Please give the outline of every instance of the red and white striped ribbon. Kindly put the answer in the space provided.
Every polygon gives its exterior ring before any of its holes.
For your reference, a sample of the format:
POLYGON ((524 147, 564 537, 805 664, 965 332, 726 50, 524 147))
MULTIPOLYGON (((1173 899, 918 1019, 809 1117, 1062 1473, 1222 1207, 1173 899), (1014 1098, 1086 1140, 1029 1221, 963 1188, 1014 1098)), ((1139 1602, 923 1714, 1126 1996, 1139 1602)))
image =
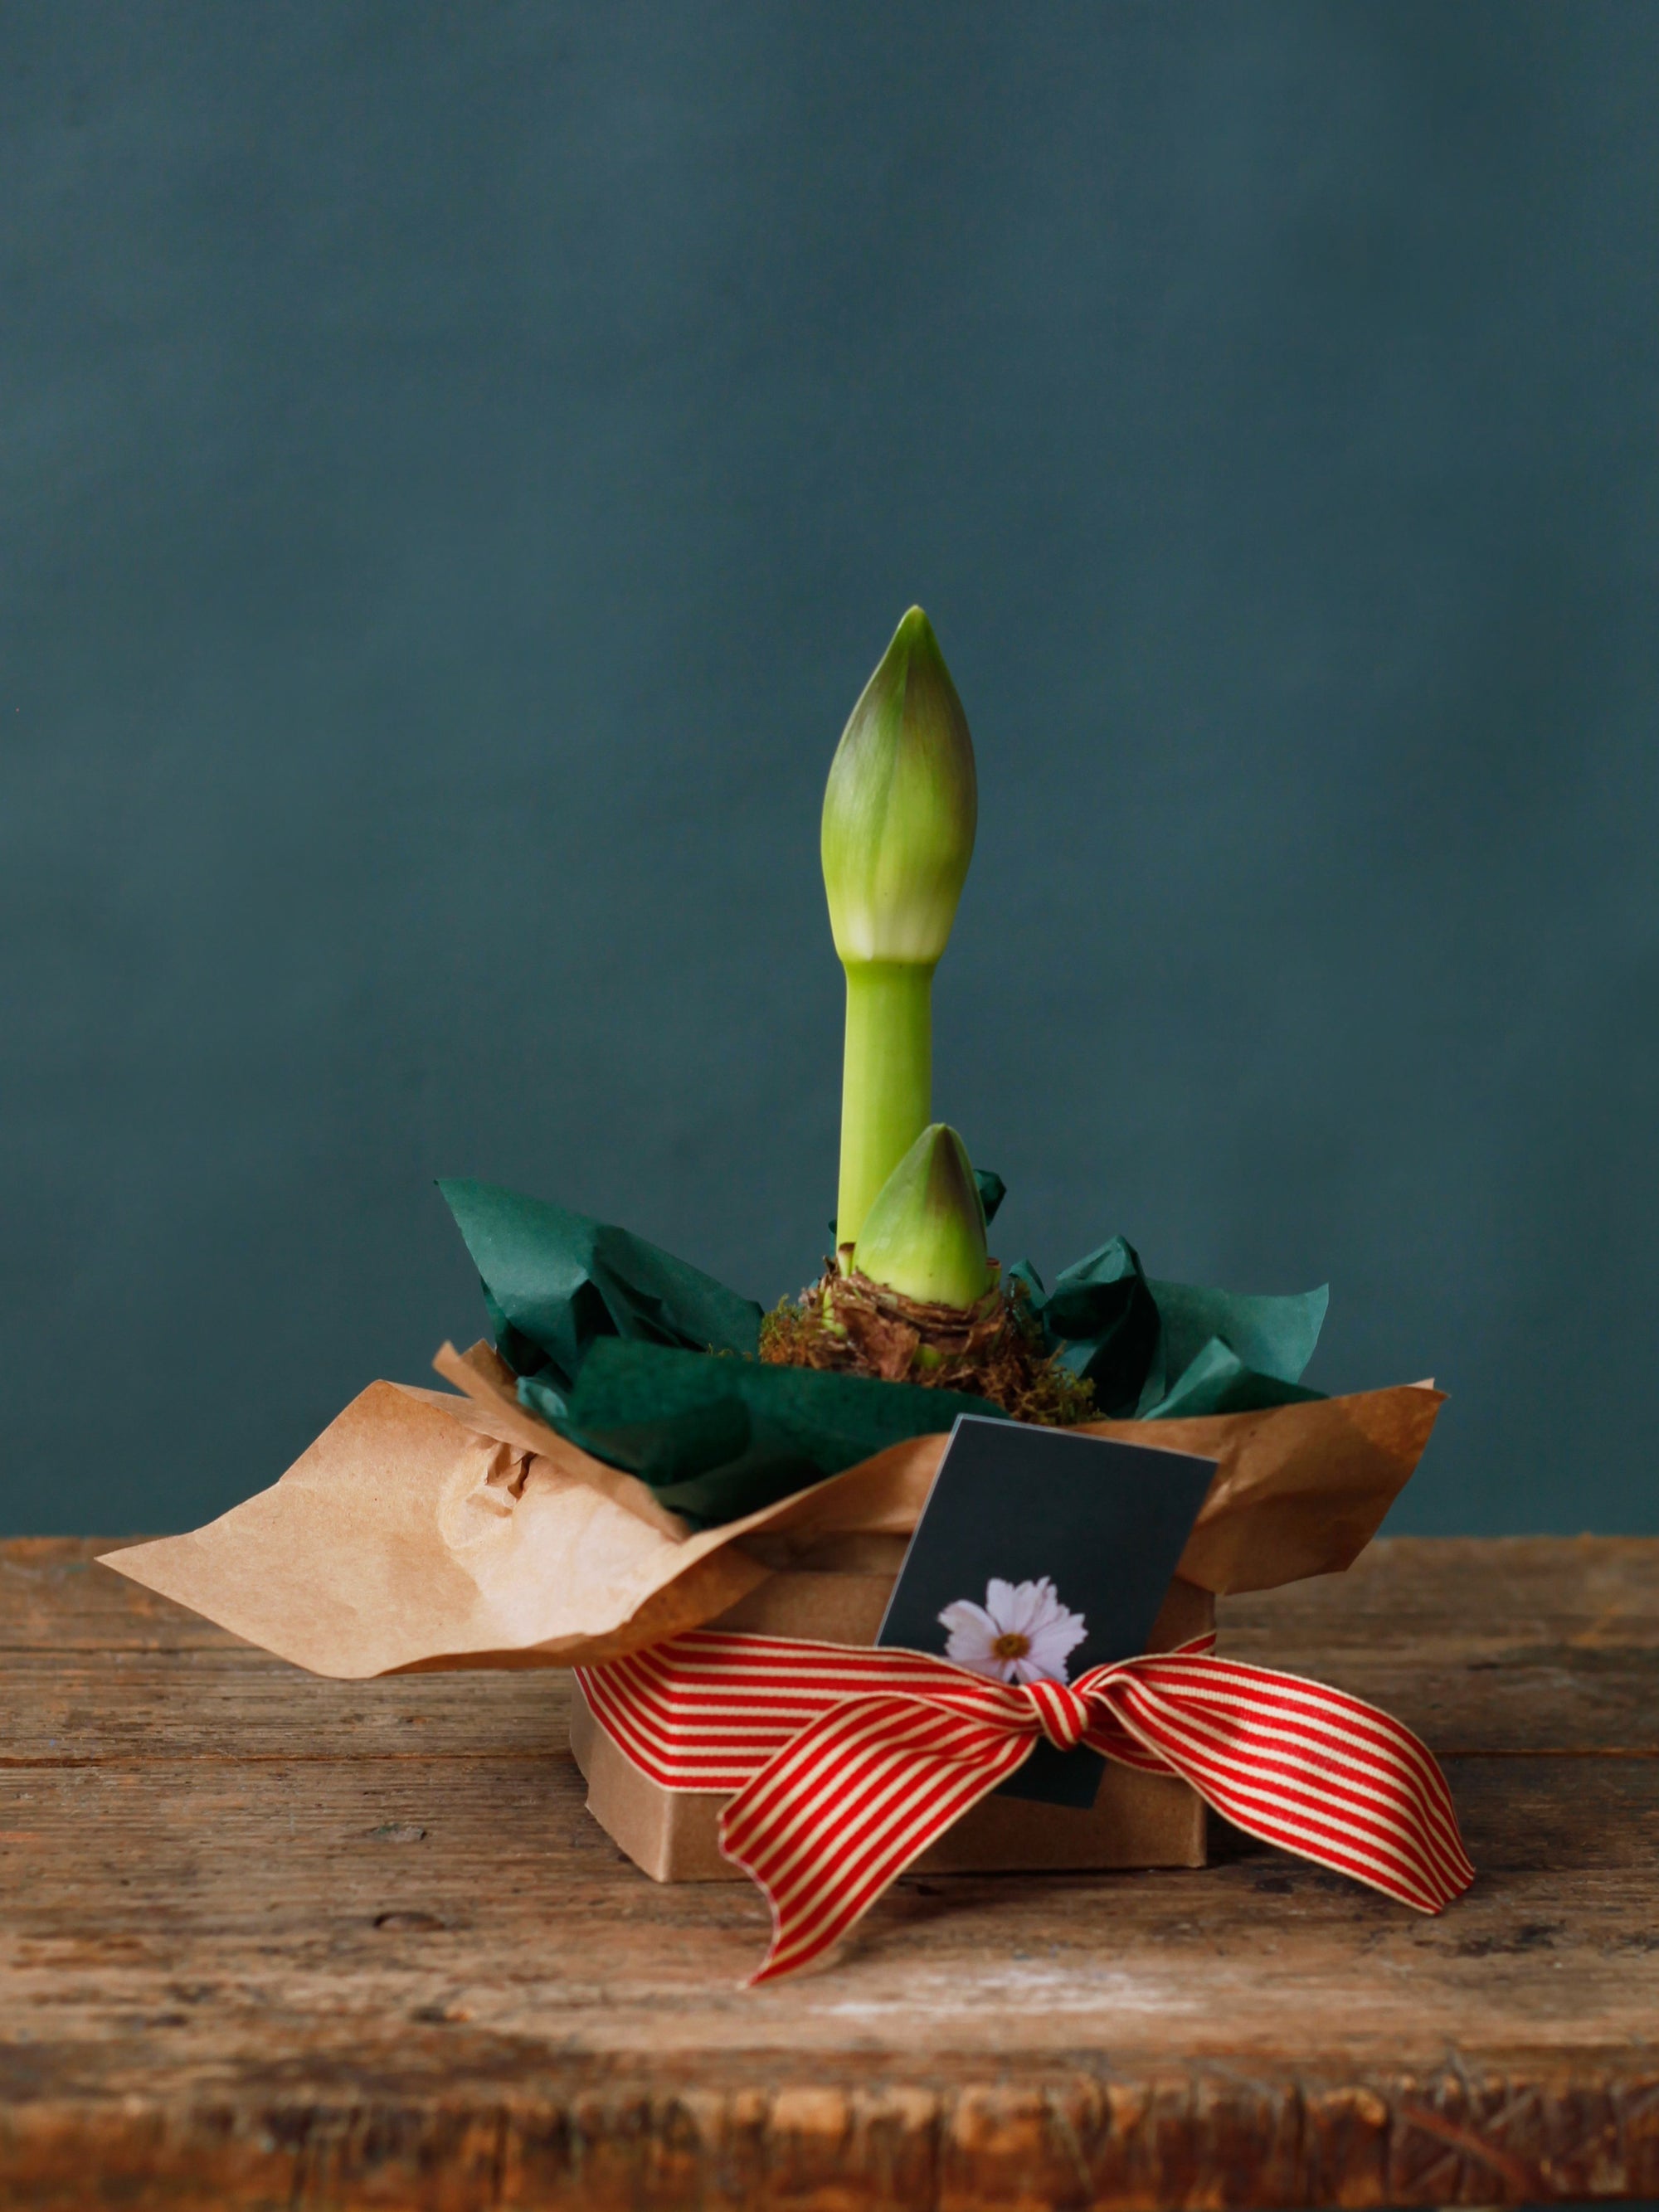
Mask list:
POLYGON ((1474 1879, 1442 1772, 1421 1741, 1385 1713, 1337 1690, 1267 1668, 1215 1657, 1212 1638, 1090 1669, 1074 1684, 1001 1685, 928 1655, 699 1629, 600 1667, 576 1670, 594 1717, 639 1771, 670 1791, 734 1792, 720 1817, 721 1850, 757 1881, 772 1906, 774 1940, 755 1984, 808 1966, 838 1941, 928 1845, 1024 1762, 1040 1738, 1188 1782, 1212 1806, 1246 1832, 1364 1882, 1424 1912, 1437 1912, 1474 1879))

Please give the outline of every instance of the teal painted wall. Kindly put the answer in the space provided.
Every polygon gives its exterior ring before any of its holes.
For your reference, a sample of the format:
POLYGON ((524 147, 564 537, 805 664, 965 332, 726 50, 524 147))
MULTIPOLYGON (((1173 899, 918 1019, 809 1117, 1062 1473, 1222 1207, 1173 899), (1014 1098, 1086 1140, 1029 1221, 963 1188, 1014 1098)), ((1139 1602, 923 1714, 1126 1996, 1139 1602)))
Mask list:
POLYGON ((6 1350, 0 1528, 130 1530, 186 1526, 270 1480, 355 1389, 481 1326, 475 1287, 430 1179, 481 1174, 624 1221, 769 1300, 814 1273, 833 1193, 840 990, 815 873, 818 794, 843 716, 906 604, 933 613, 976 732, 985 805, 979 854, 938 991, 937 1104, 1012 1188, 997 1241, 1048 1269, 1121 1229, 1158 1273, 1258 1289, 1334 1286, 1314 1382, 1334 1389, 1435 1374, 1455 1394, 1398 1526, 1422 1530, 1659 1529, 1650 1257, 1659 1243, 1659 9, 1583 0, 1045 6, 183 4, 15 0, 0 14, 0 1261, 6 1350))

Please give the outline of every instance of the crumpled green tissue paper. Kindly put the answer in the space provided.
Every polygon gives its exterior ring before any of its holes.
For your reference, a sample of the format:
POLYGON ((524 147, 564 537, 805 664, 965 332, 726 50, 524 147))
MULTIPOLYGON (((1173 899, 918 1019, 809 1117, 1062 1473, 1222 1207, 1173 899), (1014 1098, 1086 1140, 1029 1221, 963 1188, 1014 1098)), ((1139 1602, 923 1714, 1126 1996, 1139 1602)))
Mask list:
MULTIPOLYGON (((485 1182, 452 1178, 439 1183, 480 1275, 498 1352, 517 1376, 520 1402, 576 1446, 644 1480, 665 1505, 703 1526, 738 1518, 916 1435, 948 1431, 961 1413, 1006 1419, 987 1401, 964 1394, 759 1362, 760 1305, 631 1232, 485 1182)), ((1102 1419, 1155 1419, 1246 1411, 1321 1395, 1299 1385, 1327 1311, 1328 1289, 1285 1297, 1240 1294, 1149 1279, 1133 1248, 1117 1237, 1060 1273, 1050 1291, 1024 1261, 1007 1271, 1024 1287, 1051 1351, 1093 1384, 1102 1419)), ((988 1220, 1004 1195, 1000 1179, 986 1171, 978 1178, 988 1220)))
POLYGON ((1074 1372, 1092 1381, 1101 1418, 1146 1419, 1249 1411, 1322 1395, 1298 1387, 1320 1334, 1328 1301, 1328 1285, 1291 1297, 1243 1294, 1147 1279, 1135 1248, 1116 1237, 1062 1272, 1048 1292, 1027 1261, 1018 1262, 1009 1273, 1024 1284, 1050 1350, 1074 1372))
POLYGON ((552 1392, 532 1378, 520 1378, 520 1400, 584 1450, 641 1476, 665 1505, 704 1526, 738 1517, 870 1457, 894 1443, 950 1427, 959 1413, 1006 1418, 981 1397, 672 1348, 621 1338, 596 1341, 562 1411, 552 1392))

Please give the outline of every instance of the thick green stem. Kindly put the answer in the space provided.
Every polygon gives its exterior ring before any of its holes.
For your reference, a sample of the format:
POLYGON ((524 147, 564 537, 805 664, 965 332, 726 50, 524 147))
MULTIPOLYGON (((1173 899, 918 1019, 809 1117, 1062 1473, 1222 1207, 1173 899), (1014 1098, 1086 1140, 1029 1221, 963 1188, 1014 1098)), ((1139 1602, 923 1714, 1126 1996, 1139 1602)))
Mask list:
POLYGON ((871 1204, 892 1171, 929 1123, 931 1110, 931 988, 934 963, 846 963, 847 1002, 836 1242, 839 1249, 855 1243, 871 1204))

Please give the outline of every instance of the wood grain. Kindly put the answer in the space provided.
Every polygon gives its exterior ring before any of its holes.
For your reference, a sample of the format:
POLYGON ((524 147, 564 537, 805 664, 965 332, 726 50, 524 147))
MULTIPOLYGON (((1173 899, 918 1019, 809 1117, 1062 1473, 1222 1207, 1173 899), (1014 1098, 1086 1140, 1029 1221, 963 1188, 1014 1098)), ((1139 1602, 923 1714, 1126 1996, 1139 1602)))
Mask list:
POLYGON ((1659 1542, 1416 1542, 1379 1543, 1351 1574, 1224 1605, 1223 1649, 1333 1680, 1395 1711, 1443 1754, 1480 1881, 1435 1922, 1223 1832, 1208 1870, 1079 1877, 936 1877, 902 1883, 831 1972, 771 1991, 738 1989, 763 1942, 764 1908, 746 1887, 652 1886, 588 1820, 566 1745, 564 1678, 555 1674, 423 1675, 340 1684, 305 1677, 89 1563, 96 1545, 40 1540, 0 1546, 0 2202, 22 2206, 573 2207, 1006 2208, 1486 2203, 1659 2193, 1659 1542))

